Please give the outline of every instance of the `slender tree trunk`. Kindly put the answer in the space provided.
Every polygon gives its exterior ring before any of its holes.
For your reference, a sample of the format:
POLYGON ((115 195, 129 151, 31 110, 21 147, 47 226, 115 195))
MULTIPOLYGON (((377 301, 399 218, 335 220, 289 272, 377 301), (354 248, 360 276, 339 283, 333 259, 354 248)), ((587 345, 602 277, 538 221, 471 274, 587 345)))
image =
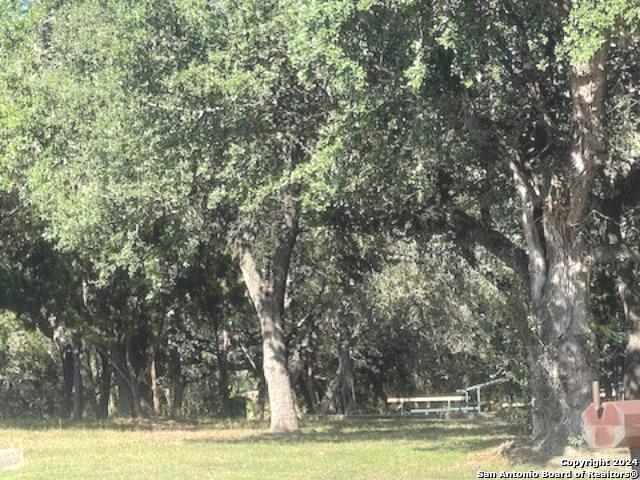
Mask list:
MULTIPOLYGON (((311 340, 311 333, 308 338, 307 347, 304 352, 304 356, 299 353, 299 367, 296 365, 300 372, 291 375, 293 383, 295 377, 301 391, 309 413, 315 413, 318 407, 318 402, 315 382, 314 351, 314 347, 311 340)), ((290 366, 290 372, 292 369, 290 364, 290 366)))
POLYGON ((63 345, 61 348, 61 352, 63 376, 62 396, 61 417, 64 418, 70 418, 72 414, 72 405, 74 381, 74 370, 75 372, 73 349, 71 345, 63 345))
POLYGON ((108 417, 109 411, 109 403, 111 392, 111 384, 112 370, 110 362, 104 352, 99 352, 99 355, 101 366, 99 381, 99 398, 97 404, 97 409, 96 414, 98 419, 104 419, 108 417))
POLYGON ((345 333, 340 334, 341 339, 339 352, 342 376, 340 388, 341 398, 341 402, 344 414, 348 415, 352 413, 356 406, 355 387, 353 369, 353 362, 351 356, 351 350, 349 338, 345 333))
POLYGON ((77 420, 82 418, 82 413, 83 409, 82 407, 83 401, 82 394, 83 390, 82 385, 82 379, 81 372, 77 355, 74 359, 73 384, 73 403, 72 418, 77 420))
POLYGON ((367 369, 367 375, 371 384, 376 397, 378 398, 383 408, 386 407, 387 397, 384 387, 384 384, 380 377, 380 374, 370 369, 367 369))
POLYGON ((131 393, 134 415, 137 418, 143 418, 147 417, 147 412, 145 406, 145 401, 142 394, 139 382, 133 377, 129 385, 131 393))
POLYGON ((315 413, 316 406, 315 405, 311 392, 308 387, 308 383, 304 377, 300 377, 298 380, 298 384, 307 408, 307 412, 311 413, 311 414, 315 413))
POLYGON ((119 342, 114 351, 113 359, 116 367, 116 382, 118 394, 117 403, 118 415, 126 417, 134 417, 134 409, 132 393, 129 384, 126 354, 126 346, 123 342, 119 342))
POLYGON ((81 363, 79 341, 75 340, 73 347, 73 393, 72 406, 73 404, 72 415, 73 419, 81 419, 83 415, 83 386, 81 368, 81 363))
POLYGON ((133 402, 134 412, 137 417, 148 417, 153 411, 152 402, 152 392, 150 382, 146 381, 149 377, 147 374, 151 362, 151 358, 148 352, 151 344, 151 336, 148 328, 145 324, 132 335, 127 343, 126 356, 128 362, 125 366, 128 372, 128 379, 131 390, 133 402))
POLYGON ((180 414, 183 402, 185 384, 182 371, 182 364, 180 352, 176 344, 176 339, 178 328, 180 309, 180 300, 177 299, 172 309, 167 313, 168 319, 168 334, 167 338, 168 342, 168 375, 171 385, 170 417, 175 420, 180 414))
POLYGON ((335 414, 338 410, 338 395, 340 390, 341 378, 342 374, 339 367, 334 377, 328 383, 318 409, 322 415, 335 414))
POLYGON ((156 415, 160 415, 160 401, 158 393, 157 380, 156 364, 155 355, 152 355, 149 368, 150 372, 150 384, 152 396, 153 412, 156 415))
POLYGON ((86 373, 86 381, 88 385, 84 389, 84 393, 85 401, 88 405, 89 410, 94 414, 95 418, 98 418, 98 395, 95 378, 93 371, 91 359, 91 352, 88 350, 80 353, 80 359, 87 359, 83 363, 84 370, 86 373))
POLYGON ((216 348, 218 363, 219 378, 218 381, 218 389, 220 398, 221 406, 220 412, 222 417, 227 418, 231 415, 230 406, 229 377, 228 352, 230 345, 230 337, 229 332, 226 328, 222 328, 222 342, 219 342, 218 336, 216 331, 216 348))
POLYGON ((175 347, 170 347, 169 354, 169 373, 172 385, 172 396, 170 412, 170 416, 174 419, 178 417, 182 408, 184 393, 184 382, 182 374, 181 361, 179 352, 175 347))
POLYGON ((289 374, 290 379, 292 384, 296 384, 300 378, 303 372, 304 368, 304 362, 300 351, 295 351, 291 357, 288 361, 287 367, 289 374))
POLYGON ((315 413, 318 409, 318 392, 317 388, 316 379, 315 363, 313 358, 310 358, 307 365, 306 378, 304 384, 308 399, 307 401, 309 410, 311 413, 315 413))

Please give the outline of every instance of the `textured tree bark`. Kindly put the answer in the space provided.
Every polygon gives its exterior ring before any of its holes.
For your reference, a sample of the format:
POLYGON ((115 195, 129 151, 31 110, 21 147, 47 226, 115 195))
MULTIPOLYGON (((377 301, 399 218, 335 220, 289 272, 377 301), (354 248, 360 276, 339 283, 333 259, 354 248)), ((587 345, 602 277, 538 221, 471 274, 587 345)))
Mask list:
MULTIPOLYGON (((535 406, 533 412, 533 437, 540 449, 558 450, 565 445, 568 437, 581 435, 580 412, 589 402, 589 384, 594 375, 589 347, 592 342, 592 334, 587 323, 587 283, 589 268, 586 258, 589 253, 583 233, 588 220, 595 177, 604 163, 606 153, 605 130, 605 108, 607 47, 605 43, 588 61, 571 68, 570 89, 572 108, 570 119, 571 136, 567 154, 557 147, 553 154, 547 152, 550 145, 562 145, 563 138, 553 138, 557 130, 544 111, 540 122, 546 126, 540 135, 536 134, 537 149, 533 154, 517 141, 509 143, 509 135, 497 133, 501 129, 489 119, 474 115, 469 93, 462 93, 462 107, 467 115, 465 121, 467 128, 486 156, 492 158, 498 156, 509 165, 521 201, 522 229, 527 248, 527 269, 521 272, 518 251, 505 242, 494 242, 494 234, 478 238, 477 243, 494 245, 492 252, 511 265, 520 273, 529 293, 530 322, 536 331, 528 348, 535 395, 535 406), (545 164, 539 168, 540 159, 543 154, 545 164)), ((462 217, 464 225, 476 231, 477 223, 462 217)))
POLYGON ((560 450, 566 443, 567 437, 581 435, 581 413, 590 401, 590 385, 595 376, 589 345, 593 340, 587 321, 587 287, 588 271, 581 253, 561 250, 549 256, 549 271, 542 290, 542 296, 534 305, 534 313, 539 323, 539 341, 532 346, 530 358, 535 388, 535 401, 533 413, 533 436, 545 450, 560 450))

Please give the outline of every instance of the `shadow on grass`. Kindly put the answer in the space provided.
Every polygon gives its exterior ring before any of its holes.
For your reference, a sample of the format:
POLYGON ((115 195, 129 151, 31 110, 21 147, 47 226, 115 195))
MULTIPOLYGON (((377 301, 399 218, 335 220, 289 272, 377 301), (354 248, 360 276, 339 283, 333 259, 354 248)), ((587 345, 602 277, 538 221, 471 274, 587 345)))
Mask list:
POLYGON ((32 430, 36 431, 57 429, 64 430, 103 430, 126 431, 154 431, 175 430, 192 431, 206 429, 227 429, 231 430, 240 429, 265 429, 269 426, 265 422, 241 421, 214 419, 206 419, 199 421, 179 421, 164 419, 143 419, 121 418, 111 418, 107 420, 35 419, 0 419, 0 429, 11 429, 32 430))
POLYGON ((477 450, 495 447, 514 437, 513 427, 500 422, 483 420, 475 422, 420 422, 396 420, 365 421, 344 420, 330 423, 321 422, 309 424, 303 428, 303 434, 281 435, 262 433, 243 438, 229 439, 215 437, 187 439, 186 442, 206 444, 251 444, 264 443, 285 445, 295 443, 338 443, 361 442, 383 442, 396 441, 425 442, 426 446, 414 449, 415 451, 462 450, 477 450))
POLYGON ((198 422, 180 422, 163 419, 114 419, 105 420, 62 421, 58 420, 0 419, 0 429, 45 430, 59 429, 66 430, 156 431, 216 432, 210 436, 205 435, 198 438, 184 438, 187 443, 216 445, 257 444, 284 445, 302 443, 390 442, 397 441, 423 443, 412 450, 417 452, 433 452, 450 450, 473 451, 492 448, 518 436, 517 428, 507 423, 491 419, 432 420, 428 421, 395 418, 387 419, 356 418, 303 421, 302 434, 278 435, 267 432, 267 423, 213 419, 204 419, 198 422), (244 430, 249 434, 238 438, 224 438, 223 430, 244 430))

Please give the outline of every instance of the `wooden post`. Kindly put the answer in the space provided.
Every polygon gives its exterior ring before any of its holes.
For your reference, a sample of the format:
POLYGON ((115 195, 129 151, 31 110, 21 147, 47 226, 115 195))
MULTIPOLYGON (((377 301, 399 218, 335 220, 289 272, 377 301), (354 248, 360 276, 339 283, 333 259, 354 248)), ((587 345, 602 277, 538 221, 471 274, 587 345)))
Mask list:
POLYGON ((599 412, 601 407, 600 400, 600 390, 599 381, 595 380, 597 381, 593 381, 592 386, 592 395, 594 406, 596 411, 599 412))

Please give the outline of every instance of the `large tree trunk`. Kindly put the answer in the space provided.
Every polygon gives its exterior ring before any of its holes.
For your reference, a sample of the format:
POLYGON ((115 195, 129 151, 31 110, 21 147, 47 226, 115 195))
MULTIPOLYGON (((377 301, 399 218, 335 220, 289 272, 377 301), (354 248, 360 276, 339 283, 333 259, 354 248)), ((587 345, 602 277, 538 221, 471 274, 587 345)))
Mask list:
POLYGON ((530 357, 535 393, 533 416, 533 436, 546 449, 557 450, 564 446, 568 437, 581 435, 581 413, 590 401, 590 384, 595 377, 589 345, 593 340, 587 321, 587 290, 588 272, 582 252, 554 248, 547 244, 548 258, 548 271, 541 298, 533 304, 534 313, 539 325, 538 342, 532 346, 530 357))
POLYGON ((279 302, 277 290, 284 290, 284 282, 276 286, 268 286, 258 277, 250 273, 256 271, 251 257, 245 252, 244 258, 241 264, 247 286, 254 303, 261 324, 263 353, 263 363, 264 375, 267 386, 271 415, 270 422, 272 432, 277 433, 295 432, 299 430, 295 404, 294 395, 287 367, 287 357, 285 341, 283 330, 283 315, 281 297, 279 302))
POLYGON ((546 182, 532 181, 534 175, 519 157, 509 162, 522 200, 523 230, 528 249, 529 265, 529 287, 532 318, 538 334, 529 352, 535 395, 535 406, 533 412, 533 436, 545 450, 559 450, 565 445, 568 437, 581 435, 581 412, 590 403, 590 385, 595 376, 589 345, 593 343, 593 335, 589 328, 587 303, 589 270, 584 232, 591 206, 591 193, 595 177, 604 160, 606 149, 604 133, 606 79, 605 74, 606 52, 603 47, 588 61, 572 69, 571 90, 573 107, 571 119, 571 143, 569 156, 557 163, 546 182), (540 191, 542 185, 547 189, 540 191))
MULTIPOLYGON (((283 193, 282 220, 276 230, 275 246, 271 255, 261 255, 261 259, 256 259, 252 243, 258 241, 254 238, 244 238, 237 243, 240 266, 246 286, 255 308, 261 325, 263 352, 263 366, 268 392, 271 416, 270 421, 271 431, 275 433, 297 432, 299 429, 294 392, 287 367, 287 352, 283 328, 284 316, 284 302, 291 257, 298 233, 298 211, 290 187, 283 193)), ((296 158, 302 153, 296 147, 291 158, 291 169, 295 166, 296 158)))
POLYGON ((287 366, 287 358, 282 323, 282 314, 272 301, 263 304, 259 314, 261 319, 263 340, 263 365, 269 400, 270 410, 270 421, 271 431, 275 433, 284 433, 295 432, 299 429, 294 396, 287 366))

